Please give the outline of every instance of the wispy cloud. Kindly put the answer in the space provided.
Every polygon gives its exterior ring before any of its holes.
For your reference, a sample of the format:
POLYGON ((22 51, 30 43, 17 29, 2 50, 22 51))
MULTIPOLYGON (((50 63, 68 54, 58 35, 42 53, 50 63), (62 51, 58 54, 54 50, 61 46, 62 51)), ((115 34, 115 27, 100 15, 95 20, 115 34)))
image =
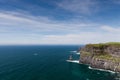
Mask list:
POLYGON ((120 33, 120 28, 118 27, 119 28, 115 27, 107 26, 102 26, 101 28, 106 31, 109 32, 120 33))
POLYGON ((70 21, 72 20, 68 21, 64 22, 65 21, 58 21, 51 19, 47 17, 41 16, 33 16, 29 14, 22 14, 18 12, 11 12, 1 11, 0 14, 0 35, 1 39, 0 44, 80 44, 104 42, 113 41, 120 41, 119 35, 120 33, 119 29, 113 27, 107 26, 103 26, 103 25, 92 22, 91 23, 86 21, 87 22, 82 22, 78 20, 70 21))
POLYGON ((29 30, 34 32, 35 31, 41 32, 42 35, 42 32, 66 32, 66 33, 71 31, 74 32, 80 31, 84 29, 85 28, 89 28, 89 26, 93 26, 93 27, 97 25, 98 24, 81 22, 78 23, 78 21, 75 21, 71 23, 72 22, 66 21, 68 22, 57 21, 50 19, 47 17, 39 16, 37 17, 29 15, 26 16, 26 15, 18 13, 17 12, 13 14, 13 11, 12 13, 10 12, 1 12, 0 15, 0 20, 1 30, 4 29, 11 30, 12 33, 12 31, 14 32, 13 28, 14 29, 20 30, 24 30, 23 29, 27 31, 28 30, 29 32, 29 30))
POLYGON ((62 2, 58 4, 58 6, 64 9, 72 12, 86 14, 90 14, 96 12, 98 9, 98 2, 95 0, 63 0, 62 2))
MULTIPOLYGON (((111 42, 115 42, 113 41, 119 42, 120 40, 119 35, 120 37, 120 34, 115 34, 107 32, 103 32, 103 33, 100 32, 82 32, 78 34, 73 34, 59 35, 47 35, 42 38, 41 39, 42 43, 39 44, 83 44, 94 43, 98 43, 111 42), (49 41, 50 42, 47 41, 48 39, 49 41)), ((99 31, 101 29, 97 30, 99 31)))

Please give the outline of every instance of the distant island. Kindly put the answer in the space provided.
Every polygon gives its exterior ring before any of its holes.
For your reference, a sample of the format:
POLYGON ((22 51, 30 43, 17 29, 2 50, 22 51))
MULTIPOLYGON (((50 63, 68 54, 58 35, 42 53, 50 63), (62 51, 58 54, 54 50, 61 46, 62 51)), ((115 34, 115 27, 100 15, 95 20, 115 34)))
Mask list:
POLYGON ((88 44, 84 46, 84 47, 80 49, 80 58, 79 63, 87 64, 91 67, 93 68, 97 68, 101 69, 110 70, 116 72, 120 72, 120 42, 110 42, 108 43, 92 44, 88 44))

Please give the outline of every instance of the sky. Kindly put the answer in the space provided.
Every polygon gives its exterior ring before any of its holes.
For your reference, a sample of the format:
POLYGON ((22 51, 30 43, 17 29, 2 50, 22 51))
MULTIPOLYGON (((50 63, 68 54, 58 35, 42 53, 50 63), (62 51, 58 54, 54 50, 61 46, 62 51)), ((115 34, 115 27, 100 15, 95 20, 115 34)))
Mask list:
POLYGON ((45 44, 49 45, 53 44, 57 45, 60 44, 62 45, 67 44, 67 45, 71 44, 75 45, 93 43, 115 42, 120 42, 120 0, 0 0, 0 45, 22 44, 39 44, 43 45, 45 44))

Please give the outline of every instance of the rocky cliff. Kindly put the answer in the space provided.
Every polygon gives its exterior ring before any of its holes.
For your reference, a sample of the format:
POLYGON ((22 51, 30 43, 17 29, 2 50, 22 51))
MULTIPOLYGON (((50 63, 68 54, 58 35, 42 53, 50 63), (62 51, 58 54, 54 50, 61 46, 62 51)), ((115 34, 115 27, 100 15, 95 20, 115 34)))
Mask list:
POLYGON ((114 42, 110 43, 94 44, 88 44, 84 46, 84 47, 80 49, 80 58, 79 62, 85 64, 87 64, 94 68, 99 68, 103 69, 110 70, 117 72, 120 72, 120 43, 112 43, 114 42))

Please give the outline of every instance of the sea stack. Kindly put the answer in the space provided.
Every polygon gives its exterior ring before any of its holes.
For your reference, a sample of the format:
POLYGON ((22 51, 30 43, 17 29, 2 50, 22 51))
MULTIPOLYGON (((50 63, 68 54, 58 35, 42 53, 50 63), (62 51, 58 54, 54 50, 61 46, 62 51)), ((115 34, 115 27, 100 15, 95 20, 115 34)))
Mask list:
POLYGON ((80 57, 80 58, 79 62, 85 64, 87 64, 93 68, 98 68, 102 69, 109 70, 117 72, 120 72, 120 43, 118 42, 109 42, 109 43, 93 44, 89 44, 85 45, 82 49, 81 47, 80 54, 81 52, 80 57))

